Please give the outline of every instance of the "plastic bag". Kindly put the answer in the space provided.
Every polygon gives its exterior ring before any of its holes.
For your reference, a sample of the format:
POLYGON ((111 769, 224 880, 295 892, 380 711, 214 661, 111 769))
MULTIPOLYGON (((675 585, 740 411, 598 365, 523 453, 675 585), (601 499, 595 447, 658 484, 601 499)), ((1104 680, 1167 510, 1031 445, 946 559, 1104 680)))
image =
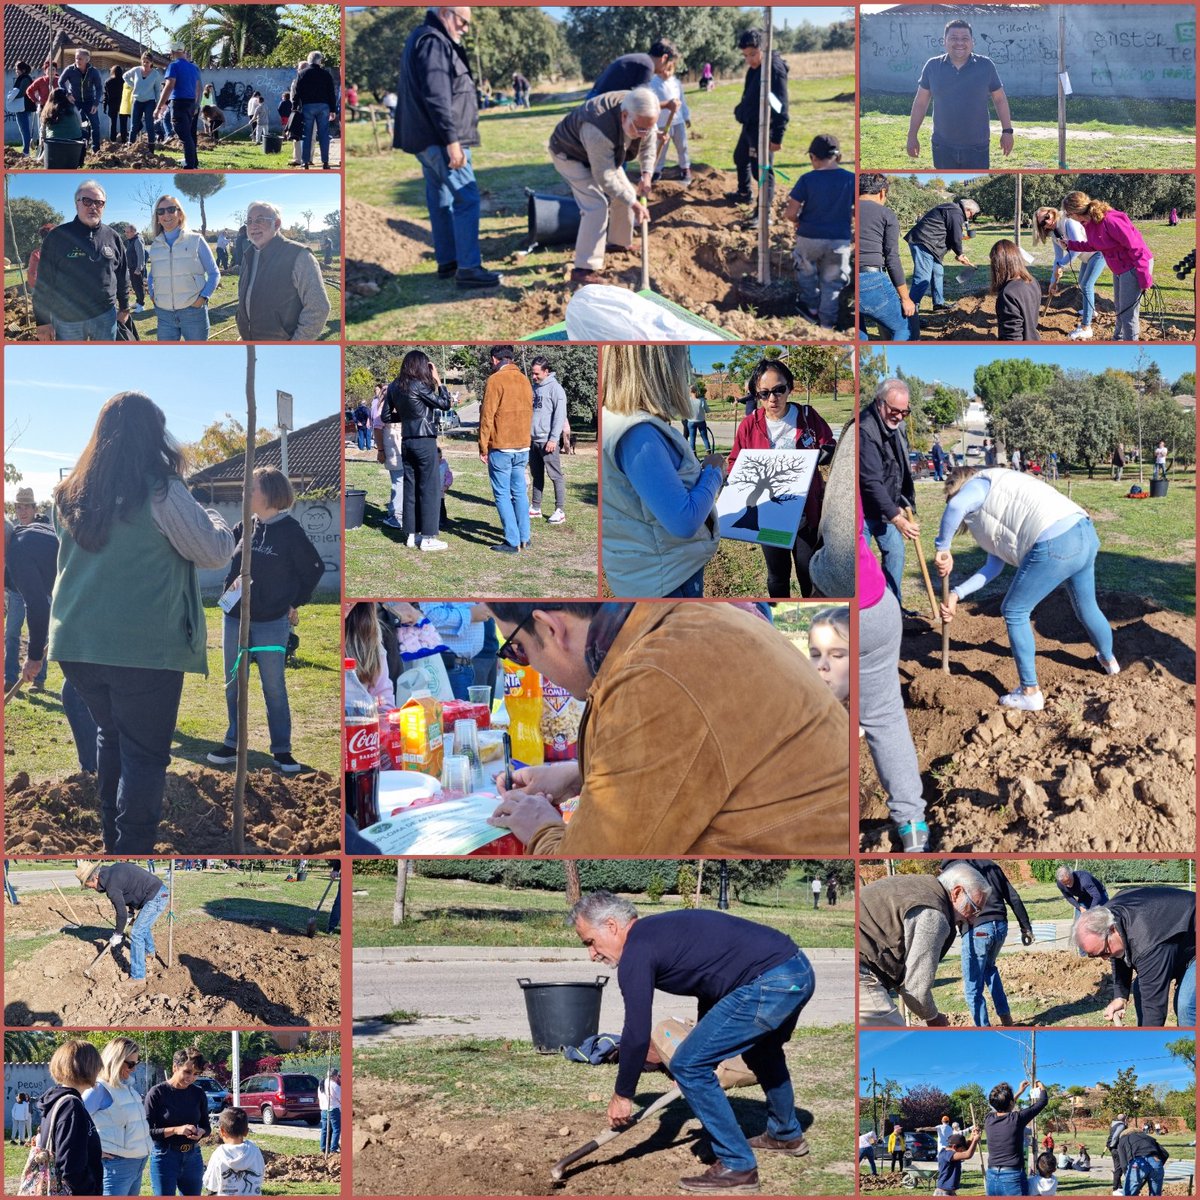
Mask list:
POLYGON ((444 663, 440 656, 434 655, 406 663, 406 668, 398 678, 396 685, 396 703, 399 708, 416 692, 425 691, 440 701, 453 700, 454 696, 444 663))
POLYGON ((568 303, 566 311, 567 338, 572 341, 600 341, 704 342, 724 340, 720 334, 688 323, 671 311, 627 289, 610 285, 589 284, 578 289, 568 303))

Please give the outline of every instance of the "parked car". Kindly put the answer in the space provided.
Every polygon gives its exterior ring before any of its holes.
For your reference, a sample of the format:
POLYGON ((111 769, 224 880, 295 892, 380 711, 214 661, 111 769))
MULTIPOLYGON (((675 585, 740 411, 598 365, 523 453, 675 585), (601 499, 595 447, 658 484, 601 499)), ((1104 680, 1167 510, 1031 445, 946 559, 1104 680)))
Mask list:
POLYGON ((935 1135, 926 1132, 919 1131, 905 1133, 906 1146, 914 1161, 931 1161, 937 1159, 937 1139, 935 1135))
POLYGON ((312 1074, 293 1072, 272 1072, 251 1077, 242 1084, 240 1096, 241 1104, 252 1120, 258 1117, 267 1126, 279 1121, 302 1120, 315 1127, 320 1121, 320 1112, 317 1095, 318 1081, 312 1074))
POLYGON ((207 1076, 200 1076, 193 1081, 206 1092, 208 1104, 208 1113, 213 1114, 218 1114, 231 1104, 231 1093, 214 1079, 207 1076))

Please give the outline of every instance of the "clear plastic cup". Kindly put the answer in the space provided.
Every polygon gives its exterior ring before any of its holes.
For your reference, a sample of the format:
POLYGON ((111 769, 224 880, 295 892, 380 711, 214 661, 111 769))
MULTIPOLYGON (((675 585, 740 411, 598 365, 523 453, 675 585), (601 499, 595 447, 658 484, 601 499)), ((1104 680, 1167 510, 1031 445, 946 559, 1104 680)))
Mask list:
POLYGON ((472 790, 473 771, 470 759, 464 755, 449 755, 444 758, 441 782, 444 792, 461 796, 469 794, 472 790))
POLYGON ((490 711, 491 703, 491 687, 488 685, 477 685, 468 687, 468 697, 471 704, 484 704, 490 711))

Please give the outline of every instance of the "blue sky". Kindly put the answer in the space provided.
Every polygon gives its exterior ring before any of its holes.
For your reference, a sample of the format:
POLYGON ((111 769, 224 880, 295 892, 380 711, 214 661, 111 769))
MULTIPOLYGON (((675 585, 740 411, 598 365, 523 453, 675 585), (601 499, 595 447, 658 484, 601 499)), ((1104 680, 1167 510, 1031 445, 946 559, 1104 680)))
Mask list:
MULTIPOLYGON (((306 227, 301 211, 312 209, 312 232, 323 228, 325 214, 341 207, 340 180, 335 173, 265 173, 226 174, 226 185, 219 193, 205 199, 208 228, 238 228, 232 213, 262 199, 280 208, 285 229, 293 224, 306 227)), ((13 172, 7 179, 10 197, 35 197, 51 203, 69 219, 75 216, 74 193, 80 182, 98 177, 109 199, 104 214, 105 223, 132 222, 148 230, 151 218, 149 208, 135 196, 148 179, 155 184, 156 196, 173 191, 173 176, 160 173, 54 173, 13 172)), ((182 195, 180 199, 188 215, 189 228, 200 228, 199 202, 182 195)))
POLYGON ((738 347, 730 344, 712 343, 694 345, 690 347, 690 360, 694 369, 699 373, 704 374, 709 373, 712 369, 712 364, 717 361, 728 363, 731 356, 738 347))
MULTIPOLYGON (((807 8, 791 7, 773 8, 773 17, 776 28, 788 27, 795 28, 806 20, 817 26, 826 26, 834 24, 844 19, 847 11, 844 6, 828 6, 807 8)), ((558 20, 564 19, 568 7, 543 6, 543 11, 558 20)), ((738 6, 748 10, 750 6, 738 6)), ((762 9, 755 9, 757 13, 762 9)))
MULTIPOLYGON (((987 1093, 997 1082, 1008 1081, 1015 1089, 1023 1078, 1023 1049, 1029 1042, 1030 1032, 908 1030, 860 1033, 859 1075, 869 1078, 873 1067, 879 1081, 891 1077, 907 1087, 927 1083, 948 1091, 977 1082, 987 1093)), ((1140 1084, 1164 1085, 1175 1090, 1185 1088, 1194 1076, 1185 1062, 1169 1055, 1164 1045, 1177 1039, 1184 1031, 1114 1030, 1095 1031, 1039 1031, 1037 1035, 1038 1075, 1043 1083, 1090 1086, 1114 1079, 1119 1069, 1135 1066, 1140 1084)))
MULTIPOLYGON (((19 486, 32 486, 40 502, 58 482, 60 468, 70 468, 89 438, 100 406, 119 390, 141 390, 151 397, 166 414, 169 431, 181 442, 195 441, 206 427, 229 412, 245 422, 245 347, 173 345, 136 347, 95 345, 54 348, 42 346, 6 346, 4 354, 5 456, 24 476, 19 486)), ((337 347, 259 346, 256 361, 256 395, 259 426, 274 427, 277 389, 294 396, 294 425, 298 429, 341 409, 341 363, 337 347)), ((5 500, 14 500, 17 484, 5 484, 5 500)))
MULTIPOLYGON (((107 19, 115 6, 108 4, 77 4, 70 6, 94 19, 106 24, 113 24, 107 19)), ((177 12, 171 12, 166 4, 156 5, 161 10, 159 16, 164 25, 172 30, 186 23, 190 14, 183 6, 177 12)), ((151 48, 164 53, 168 52, 171 39, 165 31, 160 30, 151 33, 150 40, 151 48)), ((118 21, 113 27, 127 36, 134 37, 129 24, 118 21)), ((303 7, 299 5, 285 5, 280 7, 286 10, 303 7)))
POLYGON ((901 345, 888 347, 886 352, 889 373, 899 368, 928 381, 936 380, 972 391, 975 368, 1004 357, 1029 359, 1038 363, 1057 364, 1065 370, 1078 369, 1099 373, 1110 367, 1128 371, 1135 371, 1139 352, 1144 351, 1147 363, 1157 362, 1167 380, 1172 382, 1186 372, 1195 370, 1195 350, 1190 347, 1153 344, 1126 347, 1106 345, 1078 346, 1026 346, 1001 351, 994 345, 960 346, 944 343, 937 346, 909 347, 901 345))

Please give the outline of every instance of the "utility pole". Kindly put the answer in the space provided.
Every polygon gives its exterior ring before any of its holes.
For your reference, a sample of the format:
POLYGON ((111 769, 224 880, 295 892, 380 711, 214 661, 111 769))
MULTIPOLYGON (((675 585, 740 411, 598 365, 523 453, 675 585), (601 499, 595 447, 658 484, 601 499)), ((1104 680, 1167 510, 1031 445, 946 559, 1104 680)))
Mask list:
MULTIPOLYGON (((1037 1082, 1036 1057, 1036 1030, 1031 1030, 1030 1036, 1031 1040, 1030 1047, 1031 1062, 1030 1074, 1031 1096, 1037 1082)), ((1032 1161, 1030 1165, 1031 1172, 1036 1172, 1036 1163, 1038 1151, 1037 1130, 1037 1121, 1036 1117, 1030 1122, 1031 1142, 1031 1155, 1032 1161)))
POLYGON ((879 1133, 879 1120, 877 1094, 876 1075, 875 1068, 872 1068, 872 1098, 873 1128, 877 1138, 879 1133))

